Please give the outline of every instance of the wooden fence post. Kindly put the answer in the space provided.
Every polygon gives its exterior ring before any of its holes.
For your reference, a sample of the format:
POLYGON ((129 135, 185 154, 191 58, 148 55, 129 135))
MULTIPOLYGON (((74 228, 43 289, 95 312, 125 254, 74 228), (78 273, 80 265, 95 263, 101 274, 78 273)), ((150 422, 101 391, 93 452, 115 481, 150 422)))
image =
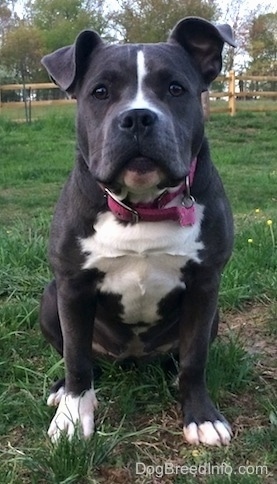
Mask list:
POLYGON ((231 116, 234 116, 236 113, 236 104, 235 85, 235 71, 233 70, 229 72, 229 90, 228 88, 229 94, 229 111, 231 116))
POLYGON ((208 121, 210 117, 210 106, 209 91, 205 91, 201 93, 201 99, 204 116, 205 121, 208 121))

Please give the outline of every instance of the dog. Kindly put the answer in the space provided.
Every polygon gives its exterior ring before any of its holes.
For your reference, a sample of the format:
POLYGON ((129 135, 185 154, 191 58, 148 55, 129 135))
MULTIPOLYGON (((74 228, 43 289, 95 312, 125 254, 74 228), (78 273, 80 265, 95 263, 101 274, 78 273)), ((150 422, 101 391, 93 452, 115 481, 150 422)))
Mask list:
POLYGON ((63 189, 55 211, 50 234, 49 256, 55 278, 45 289, 41 300, 40 321, 43 335, 65 360, 65 377, 51 388, 48 404, 58 407, 48 430, 51 439, 56 442, 63 433, 70 439, 78 426, 84 439, 90 437, 94 430, 94 414, 97 404, 93 383, 93 367, 98 357, 107 357, 118 361, 148 359, 167 354, 178 355, 180 398, 183 416, 183 433, 188 444, 228 445, 232 435, 231 427, 211 401, 205 384, 205 370, 209 344, 217 334, 218 318, 218 294, 222 270, 231 255, 233 244, 233 223, 231 209, 218 173, 210 158, 208 143, 205 137, 201 95, 220 72, 222 65, 222 50, 225 42, 235 47, 230 25, 213 25, 203 18, 187 17, 175 26, 166 42, 153 44, 106 44, 97 33, 91 30, 81 31, 73 45, 64 47, 44 57, 42 61, 52 80, 64 91, 77 100, 77 131, 76 164, 63 189))

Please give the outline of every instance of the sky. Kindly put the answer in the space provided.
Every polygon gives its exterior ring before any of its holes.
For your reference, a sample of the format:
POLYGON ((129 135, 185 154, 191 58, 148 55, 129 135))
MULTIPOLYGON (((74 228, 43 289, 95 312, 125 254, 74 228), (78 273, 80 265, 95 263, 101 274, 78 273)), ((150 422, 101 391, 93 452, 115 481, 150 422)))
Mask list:
MULTIPOLYGON (((259 6, 266 11, 277 12, 277 4, 276 0, 241 0, 241 11, 243 15, 244 11, 246 13, 257 8, 259 6)), ((24 0, 18 2, 16 10, 21 17, 24 12, 24 0)), ((233 0, 224 1, 220 2, 220 0, 218 2, 223 11, 223 13, 226 8, 233 0)), ((117 6, 117 0, 110 0, 108 4, 117 6)), ((229 20, 231 24, 231 19, 229 19, 229 20)))
MULTIPOLYGON (((240 11, 242 15, 249 13, 249 12, 257 10, 262 13, 271 12, 277 12, 277 4, 276 0, 241 0, 240 5, 240 11)), ((221 5, 220 2, 218 2, 224 14, 227 8, 228 4, 230 4, 232 0, 227 0, 229 1, 223 1, 221 5)))

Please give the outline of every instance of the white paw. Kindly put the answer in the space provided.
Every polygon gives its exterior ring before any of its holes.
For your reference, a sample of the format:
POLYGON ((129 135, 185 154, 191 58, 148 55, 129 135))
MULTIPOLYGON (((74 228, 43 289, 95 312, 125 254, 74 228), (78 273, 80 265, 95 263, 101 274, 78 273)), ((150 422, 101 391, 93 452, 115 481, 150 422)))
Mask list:
POLYGON ((58 405, 60 402, 62 397, 65 393, 65 389, 64 386, 62 386, 56 391, 58 392, 50 393, 50 394, 47 400, 47 405, 50 406, 58 406, 58 405))
POLYGON ((187 427, 183 427, 184 436, 187 442, 194 445, 198 445, 202 443, 206 445, 220 446, 229 444, 232 436, 232 432, 231 428, 227 422, 222 422, 217 420, 213 422, 207 421, 202 424, 198 425, 194 422, 190 423, 187 427))
POLYGON ((79 427, 84 438, 90 437, 94 431, 94 411, 97 406, 97 401, 94 390, 90 389, 80 396, 75 397, 70 394, 65 394, 61 395, 59 406, 54 417, 51 422, 48 432, 49 437, 51 438, 52 442, 57 442, 61 435, 61 434, 65 434, 68 438, 70 440, 74 434, 76 427, 79 427))

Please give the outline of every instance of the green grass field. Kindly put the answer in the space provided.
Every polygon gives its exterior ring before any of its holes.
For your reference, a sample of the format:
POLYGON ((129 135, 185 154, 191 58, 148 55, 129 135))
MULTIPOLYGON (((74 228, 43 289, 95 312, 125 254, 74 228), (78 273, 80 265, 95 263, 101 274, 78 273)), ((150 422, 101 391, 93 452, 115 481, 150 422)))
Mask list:
POLYGON ((96 384, 98 390, 97 433, 86 443, 75 438, 70 444, 65 440, 53 446, 47 436, 47 429, 54 410, 45 405, 51 381, 63 374, 63 363, 43 340, 38 325, 38 305, 42 289, 51 276, 47 261, 47 242, 51 215, 61 187, 74 162, 75 141, 73 106, 59 110, 48 110, 46 115, 29 125, 0 118, 1 163, 0 168, 0 475, 0 484, 43 483, 102 483, 202 483, 213 484, 229 482, 235 484, 275 483, 277 455, 276 362, 277 306, 277 219, 276 215, 277 193, 276 135, 277 113, 242 113, 233 118, 226 115, 212 115, 207 127, 213 158, 224 181, 235 214, 236 242, 233 256, 223 275, 220 297, 222 320, 219 338, 211 348, 207 377, 211 395, 232 424, 235 438, 228 448, 189 447, 182 439, 181 416, 172 376, 165 373, 157 362, 123 371, 120 367, 102 362, 103 372, 96 384), (137 462, 144 463, 137 469, 141 474, 134 474, 137 462))

